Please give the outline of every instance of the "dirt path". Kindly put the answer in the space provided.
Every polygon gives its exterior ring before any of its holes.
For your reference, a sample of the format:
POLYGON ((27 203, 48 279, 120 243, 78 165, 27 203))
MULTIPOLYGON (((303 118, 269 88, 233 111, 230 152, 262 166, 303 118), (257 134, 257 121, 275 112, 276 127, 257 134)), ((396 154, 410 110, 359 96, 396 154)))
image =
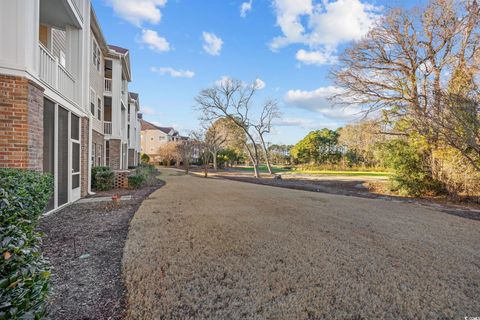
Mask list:
POLYGON ((132 220, 124 253, 123 267, 128 293, 128 312, 131 319, 236 319, 240 318, 257 319, 409 319, 460 318, 480 315, 480 222, 451 215, 412 204, 298 191, 224 180, 219 180, 180 175, 166 176, 166 186, 152 194, 142 205, 132 220))

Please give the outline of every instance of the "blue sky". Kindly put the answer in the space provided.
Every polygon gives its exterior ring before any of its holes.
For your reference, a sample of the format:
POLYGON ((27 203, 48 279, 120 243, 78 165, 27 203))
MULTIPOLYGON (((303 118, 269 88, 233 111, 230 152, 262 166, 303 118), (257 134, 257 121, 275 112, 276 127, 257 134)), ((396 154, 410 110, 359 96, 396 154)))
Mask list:
POLYGON ((331 106, 326 97, 336 92, 328 73, 335 63, 335 59, 348 44, 364 35, 375 21, 392 6, 414 6, 418 1, 343 0, 329 1, 299 0, 93 0, 93 4, 108 43, 130 49, 133 79, 129 90, 138 92, 145 119, 163 126, 174 126, 184 134, 198 126, 198 113, 193 109, 195 97, 201 89, 212 86, 224 76, 252 82, 259 78, 265 87, 259 91, 255 102, 259 103, 268 98, 277 99, 281 107, 282 119, 278 121, 270 141, 277 143, 293 144, 311 130, 327 127, 335 128, 359 117, 356 107, 345 109, 331 106))

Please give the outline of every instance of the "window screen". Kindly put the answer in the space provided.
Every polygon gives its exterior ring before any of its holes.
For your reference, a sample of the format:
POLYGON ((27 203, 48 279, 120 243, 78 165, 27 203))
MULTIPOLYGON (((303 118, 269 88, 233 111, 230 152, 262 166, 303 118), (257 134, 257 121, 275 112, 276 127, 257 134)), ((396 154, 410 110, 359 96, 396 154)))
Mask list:
MULTIPOLYGON (((55 136, 54 138, 55 130, 55 107, 54 103, 44 98, 43 122, 43 126, 44 130, 43 135, 43 142, 44 146, 43 155, 43 169, 45 173, 54 174, 54 152, 55 136)), ((54 194, 47 205, 46 211, 51 211, 54 207, 54 194)))
POLYGON ((80 126, 79 121, 79 117, 73 114, 71 114, 71 139, 76 140, 80 140, 79 138, 80 134, 79 130, 80 126))
POLYGON ((57 165, 58 175, 58 204, 59 206, 68 202, 68 178, 69 174, 68 169, 68 142, 69 138, 68 129, 68 121, 69 115, 68 111, 61 107, 58 107, 58 161, 57 165))

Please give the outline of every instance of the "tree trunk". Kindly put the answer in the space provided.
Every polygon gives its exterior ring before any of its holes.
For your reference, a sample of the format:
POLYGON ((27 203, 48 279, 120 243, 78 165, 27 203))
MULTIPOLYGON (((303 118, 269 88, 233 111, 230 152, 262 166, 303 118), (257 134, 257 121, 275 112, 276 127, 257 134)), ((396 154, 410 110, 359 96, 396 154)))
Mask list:
POLYGON ((214 152, 212 152, 213 160, 213 165, 214 171, 217 171, 218 169, 217 158, 217 154, 218 152, 216 151, 214 152))
POLYGON ((258 163, 253 163, 254 170, 254 174, 255 178, 259 178, 260 176, 258 163))
POLYGON ((185 160, 184 165, 186 174, 190 173, 189 172, 189 161, 187 160, 185 160))
POLYGON ((270 160, 269 153, 264 140, 262 136, 260 135, 262 146, 265 156, 267 168, 270 175, 271 174, 272 176, 273 172, 271 166, 270 160))

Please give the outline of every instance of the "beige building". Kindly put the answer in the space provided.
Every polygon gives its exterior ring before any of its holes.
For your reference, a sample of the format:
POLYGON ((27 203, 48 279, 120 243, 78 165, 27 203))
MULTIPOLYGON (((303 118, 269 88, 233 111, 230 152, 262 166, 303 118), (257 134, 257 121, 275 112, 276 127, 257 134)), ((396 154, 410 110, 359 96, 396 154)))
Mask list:
POLYGON ((180 137, 179 133, 175 129, 171 127, 163 127, 157 126, 151 123, 141 119, 141 152, 148 155, 151 161, 161 161, 159 154, 159 149, 161 145, 170 141, 177 141, 180 137))

